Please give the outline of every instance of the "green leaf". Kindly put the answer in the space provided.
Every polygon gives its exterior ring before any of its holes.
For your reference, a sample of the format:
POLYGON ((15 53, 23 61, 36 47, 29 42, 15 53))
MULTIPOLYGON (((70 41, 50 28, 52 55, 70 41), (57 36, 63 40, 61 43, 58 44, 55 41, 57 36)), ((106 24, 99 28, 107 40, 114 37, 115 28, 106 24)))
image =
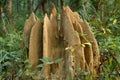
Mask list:
POLYGON ((3 42, 4 40, 1 36, 0 38, 0 42, 3 42))
POLYGON ((117 57, 117 60, 120 65, 120 53, 117 57))
POLYGON ((80 73, 83 75, 88 75, 88 72, 84 72, 86 71, 80 73))
POLYGON ((58 63, 64 59, 62 58, 60 58, 56 60, 55 59, 54 63, 58 63))
POLYGON ((116 77, 112 77, 111 80, 116 80, 116 77))
POLYGON ((46 64, 53 64, 54 62, 52 60, 51 62, 47 62, 46 64))
POLYGON ((10 61, 4 62, 3 66, 4 65, 5 66, 10 66, 8 67, 12 66, 12 63, 10 61))
POLYGON ((66 47, 65 50, 71 50, 69 51, 74 52, 75 49, 71 46, 70 47, 66 47))
POLYGON ((43 64, 40 64, 36 67, 41 68, 43 67, 43 64))
POLYGON ((0 62, 0 72, 2 72, 2 64, 0 62))
POLYGON ((50 58, 48 57, 46 57, 42 59, 39 59, 43 62, 49 62, 50 60, 50 58))
POLYGON ((113 72, 116 66, 116 62, 112 59, 110 63, 110 72, 113 72))
POLYGON ((84 45, 88 45, 91 46, 91 43, 87 42, 89 43, 84 43, 84 45))

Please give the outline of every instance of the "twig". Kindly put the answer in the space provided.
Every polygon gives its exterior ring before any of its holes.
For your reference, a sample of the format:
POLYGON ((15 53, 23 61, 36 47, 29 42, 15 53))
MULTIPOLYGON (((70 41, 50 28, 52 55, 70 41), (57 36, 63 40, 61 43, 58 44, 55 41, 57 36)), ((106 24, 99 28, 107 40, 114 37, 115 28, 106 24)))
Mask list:
POLYGON ((2 7, 0 8, 1 12, 1 17, 3 25, 3 31, 6 32, 7 31, 5 26, 5 22, 3 18, 4 16, 3 8, 2 7))

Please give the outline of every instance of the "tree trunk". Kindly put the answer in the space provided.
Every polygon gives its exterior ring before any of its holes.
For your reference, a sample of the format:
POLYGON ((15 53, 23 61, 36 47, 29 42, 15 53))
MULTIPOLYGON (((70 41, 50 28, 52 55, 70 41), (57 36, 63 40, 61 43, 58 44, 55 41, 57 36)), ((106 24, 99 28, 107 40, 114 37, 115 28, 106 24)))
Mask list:
POLYGON ((33 10, 32 0, 31 2, 31 0, 27 0, 27 6, 29 15, 33 10))
POLYGON ((21 11, 21 4, 19 0, 16 1, 17 5, 15 6, 17 6, 16 10, 19 14, 19 11, 21 11))
POLYGON ((7 6, 8 16, 10 20, 12 17, 12 0, 8 0, 7 4, 8 4, 7 6))

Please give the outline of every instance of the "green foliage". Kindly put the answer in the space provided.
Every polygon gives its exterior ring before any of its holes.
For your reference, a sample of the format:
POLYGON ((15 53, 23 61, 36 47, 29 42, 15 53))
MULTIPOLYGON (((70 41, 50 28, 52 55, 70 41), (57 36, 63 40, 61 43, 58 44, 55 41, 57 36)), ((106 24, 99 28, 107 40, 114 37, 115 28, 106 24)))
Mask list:
POLYGON ((21 39, 22 41, 21 34, 19 33, 17 33, 13 31, 13 33, 6 34, 6 36, 2 37, 0 37, 0 46, 1 44, 0 49, 0 75, 1 75, 0 77, 1 79, 6 77, 10 78, 12 75, 16 75, 17 77, 17 70, 21 69, 22 68, 24 64, 22 63, 24 63, 24 59, 21 58, 22 56, 21 52, 22 54, 22 49, 20 47, 21 39), (19 64, 21 65, 18 65, 19 64))
MULTIPOLYGON (((51 61, 49 57, 44 58, 40 59, 43 63, 50 64, 58 63, 63 60, 61 59, 63 58, 56 59, 55 61, 51 61)), ((40 66, 41 68, 41 63, 40 66)))

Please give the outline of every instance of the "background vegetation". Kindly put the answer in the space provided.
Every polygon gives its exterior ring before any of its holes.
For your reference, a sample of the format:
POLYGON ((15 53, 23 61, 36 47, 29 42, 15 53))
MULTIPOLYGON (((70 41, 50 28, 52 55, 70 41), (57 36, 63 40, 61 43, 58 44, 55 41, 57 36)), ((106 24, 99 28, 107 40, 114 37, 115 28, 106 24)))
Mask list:
MULTIPOLYGON (((100 50, 101 58, 101 62, 99 66, 99 75, 91 75, 96 78, 98 79, 96 80, 120 80, 120 4, 120 0, 64 0, 64 3, 62 4, 63 0, 0 0, 0 80, 16 80, 20 79, 21 80, 28 79, 28 78, 32 79, 31 76, 35 73, 30 71, 30 66, 28 63, 27 51, 23 43, 23 30, 25 21, 33 10, 35 13, 41 20, 42 21, 44 13, 50 13, 52 3, 54 2, 58 10, 58 11, 60 15, 61 9, 61 5, 66 4, 70 6, 73 11, 77 11, 80 15, 81 18, 86 19, 89 23, 92 30, 98 42, 100 50)), ((85 73, 81 73, 85 78, 86 80, 90 80, 89 78, 90 74, 89 76, 86 71, 85 73)), ((59 16, 58 14, 58 20, 60 17, 59 16)), ((81 80, 81 78, 78 79, 81 80)))

